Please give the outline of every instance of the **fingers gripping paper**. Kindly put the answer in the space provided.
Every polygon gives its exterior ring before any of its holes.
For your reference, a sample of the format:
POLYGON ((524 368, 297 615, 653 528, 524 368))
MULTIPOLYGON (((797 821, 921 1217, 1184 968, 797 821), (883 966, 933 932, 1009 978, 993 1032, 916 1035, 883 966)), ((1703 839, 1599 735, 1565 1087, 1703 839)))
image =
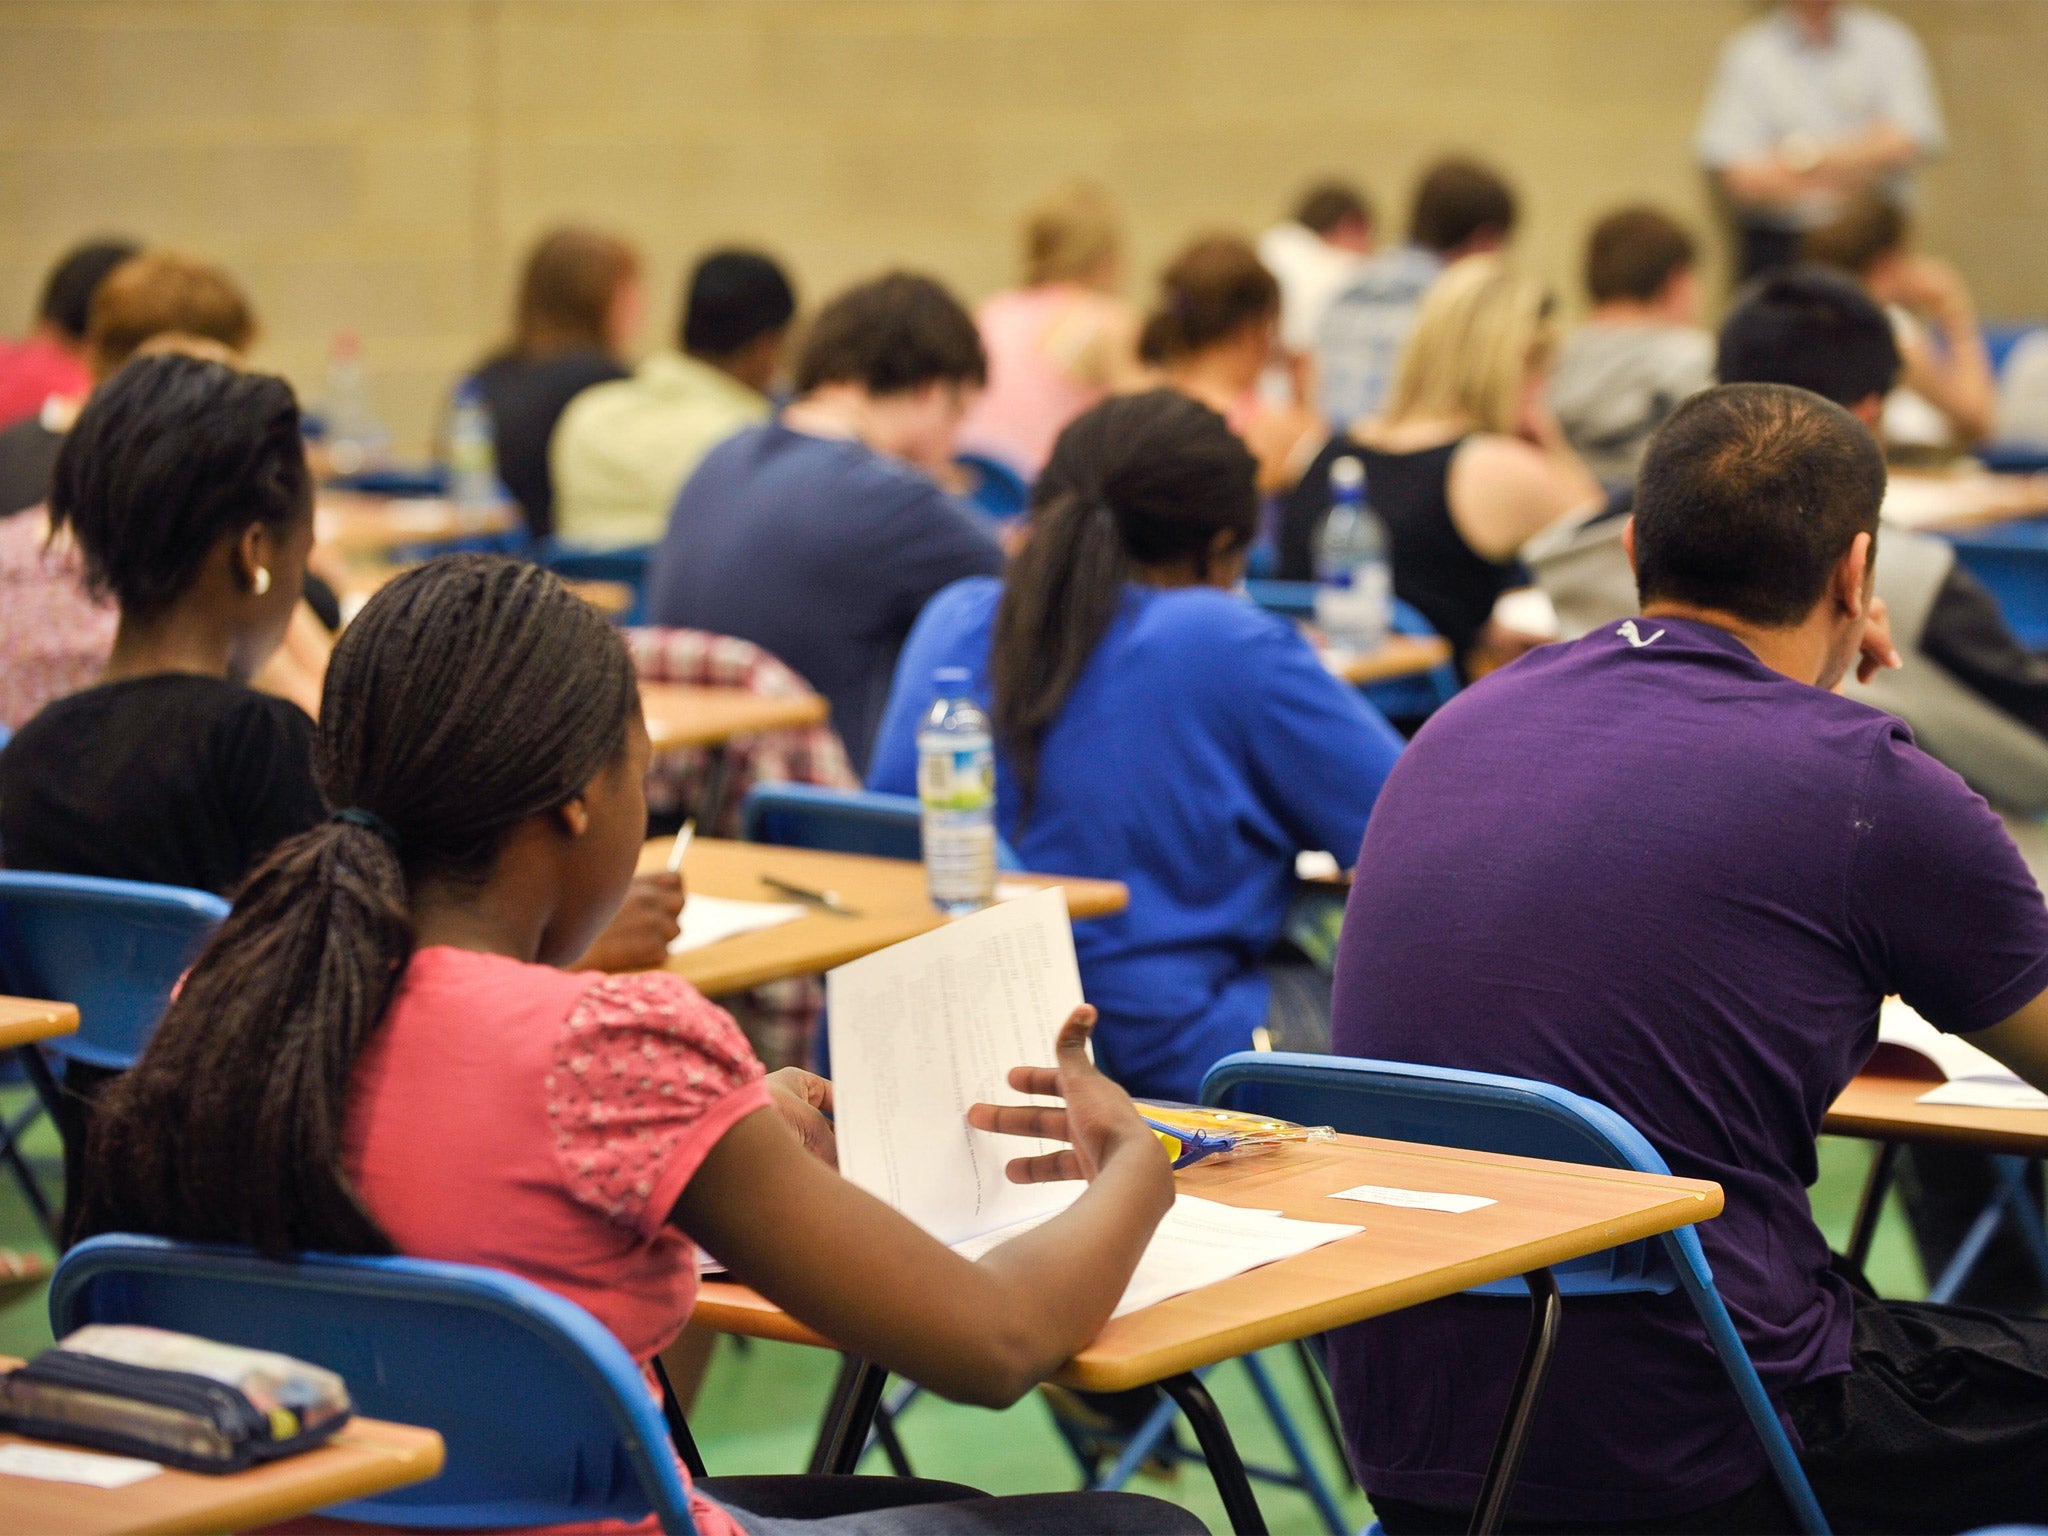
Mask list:
POLYGON ((964 1118, 971 1103, 1041 1103, 1008 1087, 1007 1072, 1016 1065, 1053 1066, 1058 1030, 1083 999, 1064 893, 1056 887, 993 907, 834 970, 827 980, 840 1169, 847 1178, 888 1203, 943 1242, 953 1243, 1047 1214, 1073 1201, 1079 1186, 1059 1184, 1015 1185, 1004 1176, 1008 1160, 1058 1149, 1059 1144, 973 1131, 964 1118))

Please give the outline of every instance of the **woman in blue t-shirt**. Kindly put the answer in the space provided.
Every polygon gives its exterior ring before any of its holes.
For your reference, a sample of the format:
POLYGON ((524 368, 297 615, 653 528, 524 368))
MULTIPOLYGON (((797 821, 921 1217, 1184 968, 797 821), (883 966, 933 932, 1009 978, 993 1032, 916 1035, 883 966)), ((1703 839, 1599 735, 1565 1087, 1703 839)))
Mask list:
POLYGON ((946 588, 929 603, 905 645, 870 770, 871 789, 914 792, 917 724, 931 705, 934 669, 964 666, 998 736, 997 822, 1028 868, 1125 880, 1132 894, 1125 914, 1082 925, 1076 936, 1085 990, 1102 1015, 1096 1049, 1107 1070, 1135 1093, 1192 1100, 1209 1064, 1249 1045, 1268 1015, 1269 985, 1260 964, 1282 932, 1300 850, 1329 850, 1349 865, 1402 740, 1357 692, 1330 676, 1296 628, 1233 595, 1257 521, 1254 459, 1217 413, 1180 393, 1163 390, 1104 401, 1064 430, 1036 487, 1029 538, 1004 580, 973 578, 946 588))

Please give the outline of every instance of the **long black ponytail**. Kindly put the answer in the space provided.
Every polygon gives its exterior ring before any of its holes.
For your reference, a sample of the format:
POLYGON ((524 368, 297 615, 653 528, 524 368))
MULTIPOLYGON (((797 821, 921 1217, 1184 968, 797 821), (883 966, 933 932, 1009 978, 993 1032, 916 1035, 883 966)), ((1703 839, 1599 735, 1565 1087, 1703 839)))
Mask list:
POLYGON ((412 570, 380 590, 338 642, 326 674, 315 773, 336 818, 280 846, 250 877, 225 924, 199 958, 138 1065, 108 1089, 95 1114, 77 1234, 123 1229, 254 1246, 274 1256, 300 1250, 392 1252, 392 1244, 357 1198, 343 1168, 343 1136, 353 1069, 399 987, 414 944, 407 888, 421 880, 483 881, 507 831, 524 818, 566 803, 621 752, 639 698, 627 652, 609 624, 547 571, 500 557, 452 556, 412 570))
POLYGON ((1114 620, 1134 567, 1188 565, 1204 579, 1218 533, 1227 533, 1233 550, 1250 544, 1257 527, 1256 461, 1216 411, 1176 391, 1163 389, 1107 400, 1077 418, 1061 435, 1035 487, 1029 537, 1011 565, 995 622, 990 663, 994 731, 1020 790, 1026 818, 1036 797, 1038 750, 1090 657, 1114 620))

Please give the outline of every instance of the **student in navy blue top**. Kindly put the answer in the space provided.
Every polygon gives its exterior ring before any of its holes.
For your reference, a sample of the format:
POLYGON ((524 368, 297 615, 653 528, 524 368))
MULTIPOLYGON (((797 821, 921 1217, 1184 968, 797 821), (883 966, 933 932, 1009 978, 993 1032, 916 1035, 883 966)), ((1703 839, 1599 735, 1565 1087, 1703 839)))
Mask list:
POLYGON ((868 781, 875 790, 914 792, 916 726, 931 704, 935 668, 965 667, 998 735, 998 826, 1029 867, 1124 880, 1132 895, 1124 915, 1081 925, 1075 934, 1085 990, 1102 1015, 1095 1042, 1106 1071, 1137 1094, 1192 1100, 1209 1064, 1248 1045, 1268 1014, 1269 988, 1260 963, 1281 933, 1299 850, 1331 850, 1348 865, 1402 740, 1356 692, 1329 675, 1297 629, 1233 595, 1257 521, 1254 459, 1217 413, 1180 393, 1162 390, 1100 403, 1064 430, 1036 487, 1030 532, 1006 582, 967 580, 940 594, 924 612, 904 651, 868 781))
MULTIPOLYGON (((1727 1205, 1698 1230, 1720 1292, 1837 1531, 1952 1531, 2037 1517, 2048 1508, 2048 1320, 1876 1299, 1830 1250, 1808 1207, 1822 1115, 1873 1052, 1880 1004, 1889 993, 2048 1088, 2048 908, 1995 813, 1888 715, 1830 691, 1853 666, 1866 676, 1898 661, 1871 579, 1885 466, 1868 429, 1822 397, 1782 385, 1738 384, 1691 397, 1662 426, 1646 456, 1630 534, 1643 614, 1534 652, 1464 692, 1422 729, 1387 784, 1362 849, 1338 957, 1333 1040, 1339 1053, 1538 1078, 1607 1104, 1636 1126, 1678 1174, 1720 1182, 1727 1205)), ((1676 1295, 1571 1301, 1511 1507, 1510 1530, 1751 1532, 1792 1530, 1790 1513, 1689 1303, 1676 1295)), ((1458 1296, 1332 1333, 1328 1356, 1357 1471, 1389 1535, 1465 1530, 1523 1346, 1527 1305, 1458 1296)))
POLYGON ((925 603, 942 588, 965 577, 1000 573, 1004 553, 988 526, 942 491, 930 473, 951 463, 958 426, 987 372, 974 321, 941 286, 927 278, 895 273, 850 290, 829 304, 813 325, 796 374, 798 397, 775 422, 742 431, 708 453, 679 495, 649 577, 649 613, 655 624, 703 629, 752 641, 795 669, 830 702, 833 722, 857 771, 864 770, 900 648, 925 603))

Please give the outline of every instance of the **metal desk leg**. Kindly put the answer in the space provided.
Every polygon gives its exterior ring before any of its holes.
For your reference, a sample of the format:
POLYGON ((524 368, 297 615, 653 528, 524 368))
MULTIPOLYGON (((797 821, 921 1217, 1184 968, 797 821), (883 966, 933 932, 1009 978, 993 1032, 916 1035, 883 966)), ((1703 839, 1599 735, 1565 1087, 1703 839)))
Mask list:
POLYGON ((855 1356, 843 1354, 837 1380, 807 1471, 813 1474, 853 1474, 866 1447, 888 1374, 885 1370, 855 1356))
POLYGON ((717 837, 730 782, 730 757, 727 743, 717 743, 705 749, 705 772, 695 808, 695 817, 701 833, 708 837, 717 837))
POLYGON ((1845 1257, 1860 1270, 1866 1266, 1885 1199, 1889 1191, 1900 1146, 1893 1141, 1880 1144, 1861 1196, 1845 1257))
POLYGON ((1170 1395, 1190 1423, 1210 1470, 1236 1536, 1266 1536, 1267 1527, 1239 1454, 1213 1398, 1193 1372, 1164 1380, 1158 1385, 1170 1395))
POLYGON ((1561 1298, 1547 1267, 1523 1276, 1531 1292, 1532 1316, 1525 1351, 1492 1459, 1469 1529, 1473 1536, 1486 1536, 1500 1529, 1554 1352, 1561 1316, 1561 1298))

